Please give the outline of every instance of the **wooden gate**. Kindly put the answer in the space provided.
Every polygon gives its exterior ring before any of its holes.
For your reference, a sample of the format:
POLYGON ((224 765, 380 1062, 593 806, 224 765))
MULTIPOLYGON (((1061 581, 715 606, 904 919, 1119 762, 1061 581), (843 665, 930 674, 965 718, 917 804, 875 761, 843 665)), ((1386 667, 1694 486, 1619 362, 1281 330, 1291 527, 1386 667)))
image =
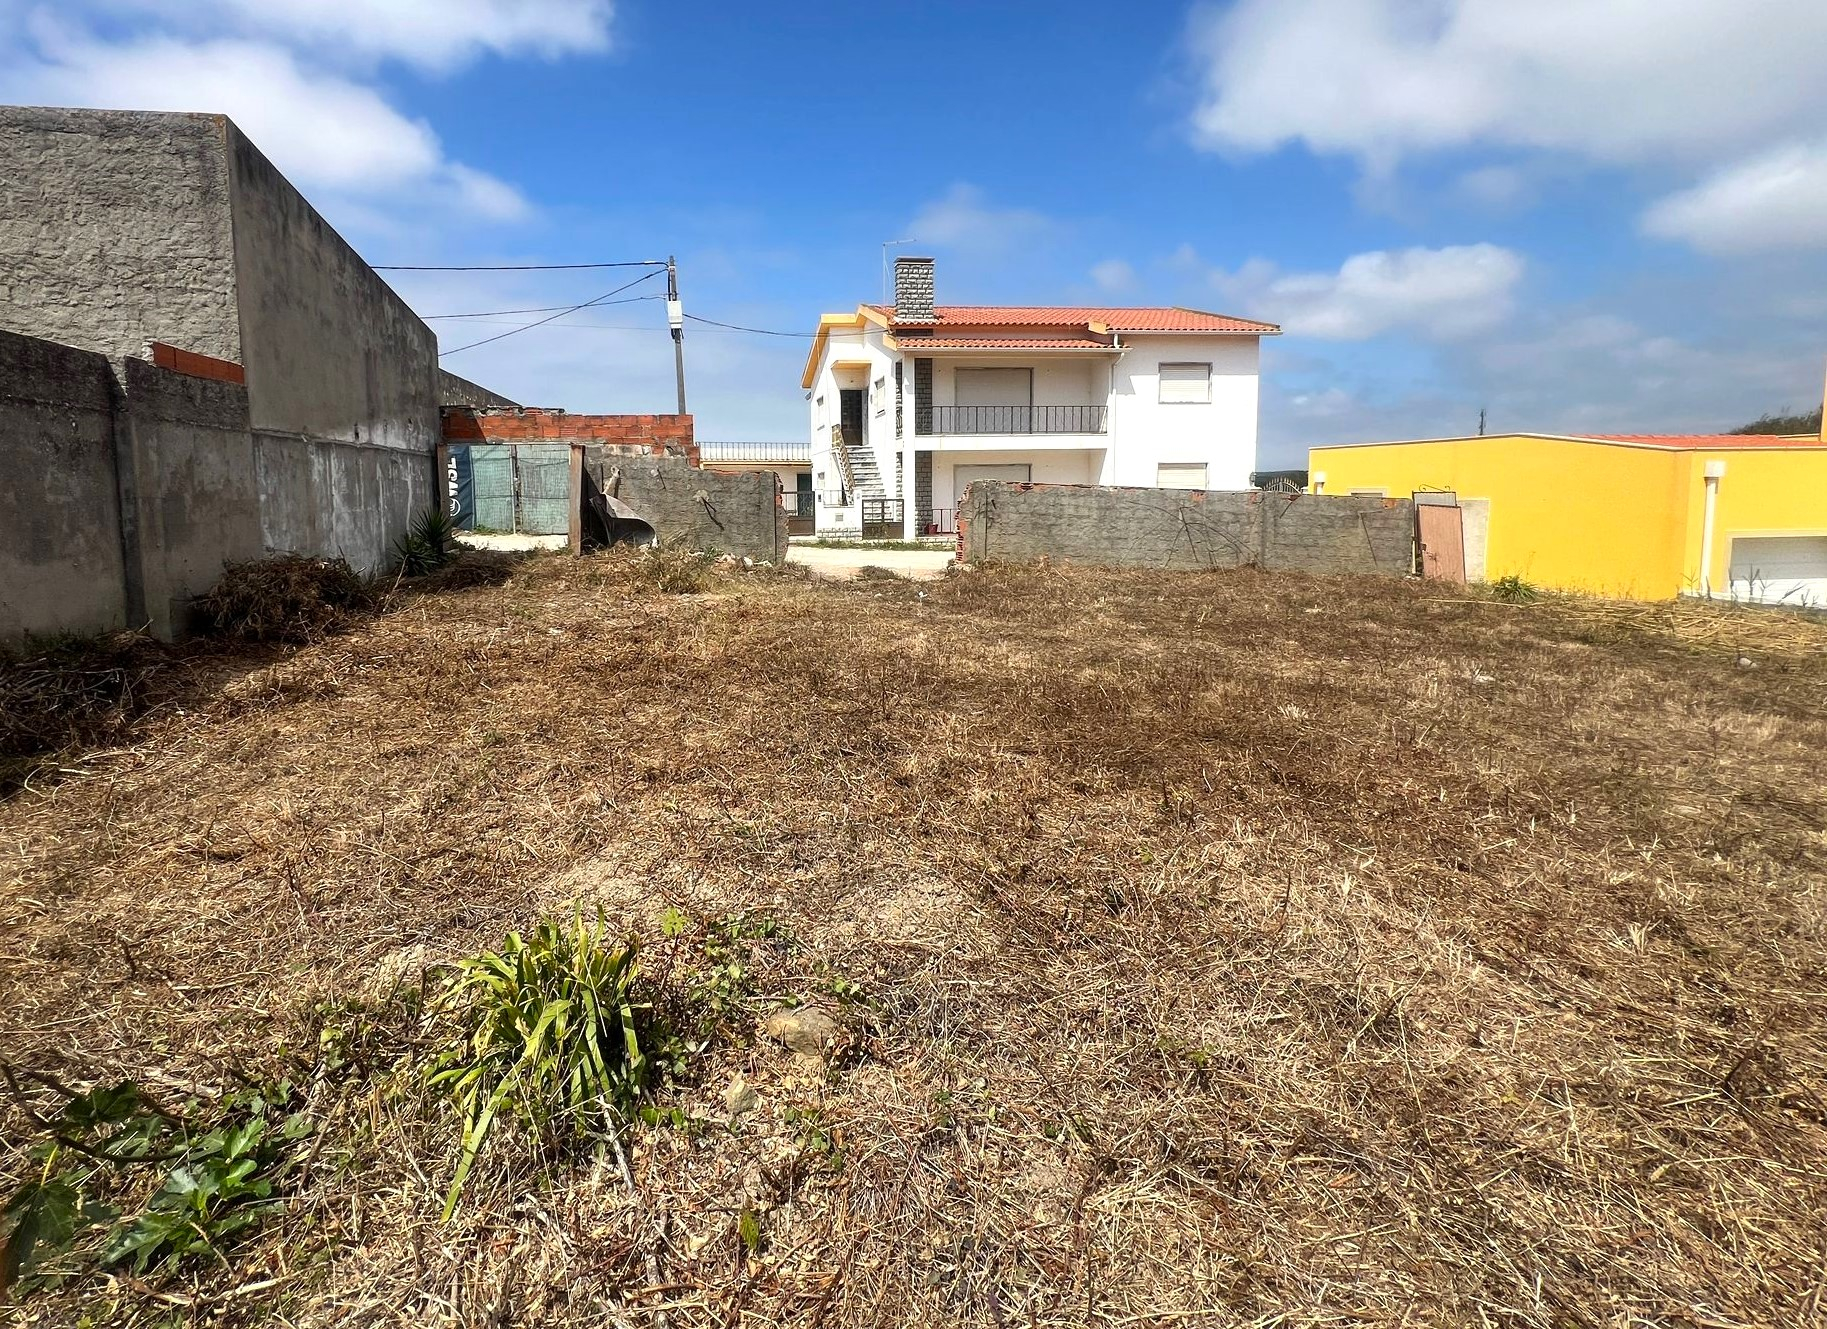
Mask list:
POLYGON ((1466 584, 1465 554, 1462 515, 1461 509, 1455 505, 1417 502, 1416 512, 1421 569, 1424 578, 1447 581, 1462 586, 1466 584))

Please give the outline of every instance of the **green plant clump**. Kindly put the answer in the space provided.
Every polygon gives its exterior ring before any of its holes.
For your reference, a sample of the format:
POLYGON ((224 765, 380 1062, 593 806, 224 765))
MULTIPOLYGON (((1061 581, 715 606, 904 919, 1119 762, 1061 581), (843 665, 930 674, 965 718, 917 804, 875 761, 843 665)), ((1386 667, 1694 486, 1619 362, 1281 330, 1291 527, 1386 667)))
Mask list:
POLYGON ((128 1268, 137 1275, 174 1267, 194 1255, 221 1259, 224 1246, 258 1225, 279 1202, 278 1187, 295 1162, 293 1146, 312 1131, 310 1120, 299 1112, 279 1117, 293 1093, 291 1085, 236 1093, 206 1106, 193 1099, 175 1114, 153 1104, 133 1082, 73 1096, 54 1119, 38 1122, 47 1136, 29 1152, 39 1168, 0 1208, 0 1229, 8 1233, 0 1250, 0 1292, 16 1282, 24 1290, 57 1283, 91 1265, 128 1268))
POLYGON ((455 527, 447 513, 440 507, 425 509, 395 542, 394 551, 401 572, 408 576, 424 576, 444 566, 454 558, 459 549, 455 536, 455 527))
POLYGON ((1540 593, 1537 588, 1516 574, 1510 574, 1498 579, 1490 584, 1490 593, 1497 601, 1513 604, 1532 603, 1540 598, 1540 593))
POLYGON ((652 1063, 643 1046, 645 1007, 636 1002, 637 944, 631 937, 611 945, 601 911, 592 925, 579 912, 571 925, 543 922, 528 939, 512 932, 500 948, 462 960, 442 1000, 457 1013, 463 1031, 460 1043, 432 1064, 427 1082, 452 1096, 463 1117, 461 1153, 444 1211, 446 1221, 453 1214, 469 1174, 497 1119, 505 1115, 523 1125, 543 1144, 556 1145, 589 1133, 610 1131, 634 1111, 650 1083, 652 1063))

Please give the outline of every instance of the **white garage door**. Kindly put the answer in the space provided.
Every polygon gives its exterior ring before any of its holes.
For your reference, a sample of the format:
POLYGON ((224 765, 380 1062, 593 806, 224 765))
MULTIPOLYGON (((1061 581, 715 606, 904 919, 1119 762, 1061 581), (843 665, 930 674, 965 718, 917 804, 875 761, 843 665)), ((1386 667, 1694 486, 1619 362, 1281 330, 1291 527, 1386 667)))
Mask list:
POLYGON ((1733 537, 1729 572, 1731 593, 1735 598, 1820 607, 1827 606, 1827 535, 1806 536, 1733 537))
POLYGON ((1031 466, 1027 464, 1002 464, 998 465, 961 465, 954 467, 954 508, 960 506, 965 489, 972 480, 997 480, 1018 483, 1027 483, 1031 477, 1031 466))

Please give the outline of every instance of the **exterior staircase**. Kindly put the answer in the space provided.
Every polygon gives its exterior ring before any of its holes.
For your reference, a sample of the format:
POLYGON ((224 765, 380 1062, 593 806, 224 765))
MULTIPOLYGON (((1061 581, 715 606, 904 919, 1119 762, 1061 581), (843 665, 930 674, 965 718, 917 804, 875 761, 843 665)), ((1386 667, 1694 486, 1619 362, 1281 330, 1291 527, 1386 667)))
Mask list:
POLYGON ((840 427, 834 427, 833 450, 844 473, 845 486, 854 500, 887 498, 873 449, 860 439, 846 440, 840 427))

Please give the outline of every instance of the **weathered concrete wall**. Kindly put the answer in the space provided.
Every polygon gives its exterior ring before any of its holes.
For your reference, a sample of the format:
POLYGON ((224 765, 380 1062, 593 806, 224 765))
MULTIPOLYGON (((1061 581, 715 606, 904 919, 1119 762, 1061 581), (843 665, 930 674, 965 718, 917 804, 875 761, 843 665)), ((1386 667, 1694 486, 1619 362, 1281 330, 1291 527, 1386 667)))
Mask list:
POLYGON ((253 428, 430 452, 438 441, 439 399, 436 336, 232 123, 228 133, 231 213, 245 367, 253 428))
POLYGON ((959 547, 963 561, 1027 561, 1042 556, 1094 564, 1178 568, 1255 566, 1323 573, 1378 573, 1400 576, 1412 571, 1413 507, 1409 500, 1324 496, 975 482, 967 490, 958 513, 959 547))
POLYGON ((489 389, 441 368, 438 375, 440 404, 444 406, 466 406, 474 408, 520 408, 521 404, 489 389))
POLYGON ((263 544, 268 553, 292 552, 345 559, 360 571, 372 572, 389 564, 393 541, 420 513, 438 503, 434 458, 400 450, 257 431, 253 437, 254 463, 261 499, 259 511, 263 544))
POLYGON ((0 331, 0 483, 0 642, 15 642, 27 634, 90 633, 119 629, 127 624, 118 486, 114 452, 114 378, 105 356, 0 331))
POLYGON ((778 481, 772 472, 721 473, 699 469, 689 458, 674 452, 656 452, 638 445, 593 444, 587 446, 585 466, 603 492, 619 498, 652 526, 661 541, 774 563, 784 559, 788 547, 787 516, 778 499, 778 481))
POLYGON ((298 482, 263 496, 272 547, 344 557, 363 569, 384 565, 394 541, 423 505, 431 501, 442 392, 435 335, 236 128, 222 116, 0 107, 0 326, 118 357, 139 356, 152 341, 237 364, 245 379, 246 425, 261 433, 316 441, 306 483, 295 467, 271 462, 265 473, 298 482), (373 458, 349 447, 394 449, 404 457, 373 458), (332 503, 304 520, 300 511, 313 502, 332 503))
POLYGON ((227 120, 220 116, 152 114, 0 106, 0 327, 113 356, 137 355, 154 339, 232 361, 241 361, 241 326, 236 306, 234 238, 230 221, 227 120))
MULTIPOLYGON (((170 638, 188 631, 188 602, 216 584, 227 562, 259 558, 263 552, 260 525, 260 495, 256 477, 246 389, 236 384, 165 371, 144 361, 129 359, 120 364, 123 399, 118 420, 124 487, 134 527, 126 543, 138 549, 139 596, 143 599, 143 621, 155 635, 170 638)), ((130 606, 135 587, 128 581, 130 606)))

